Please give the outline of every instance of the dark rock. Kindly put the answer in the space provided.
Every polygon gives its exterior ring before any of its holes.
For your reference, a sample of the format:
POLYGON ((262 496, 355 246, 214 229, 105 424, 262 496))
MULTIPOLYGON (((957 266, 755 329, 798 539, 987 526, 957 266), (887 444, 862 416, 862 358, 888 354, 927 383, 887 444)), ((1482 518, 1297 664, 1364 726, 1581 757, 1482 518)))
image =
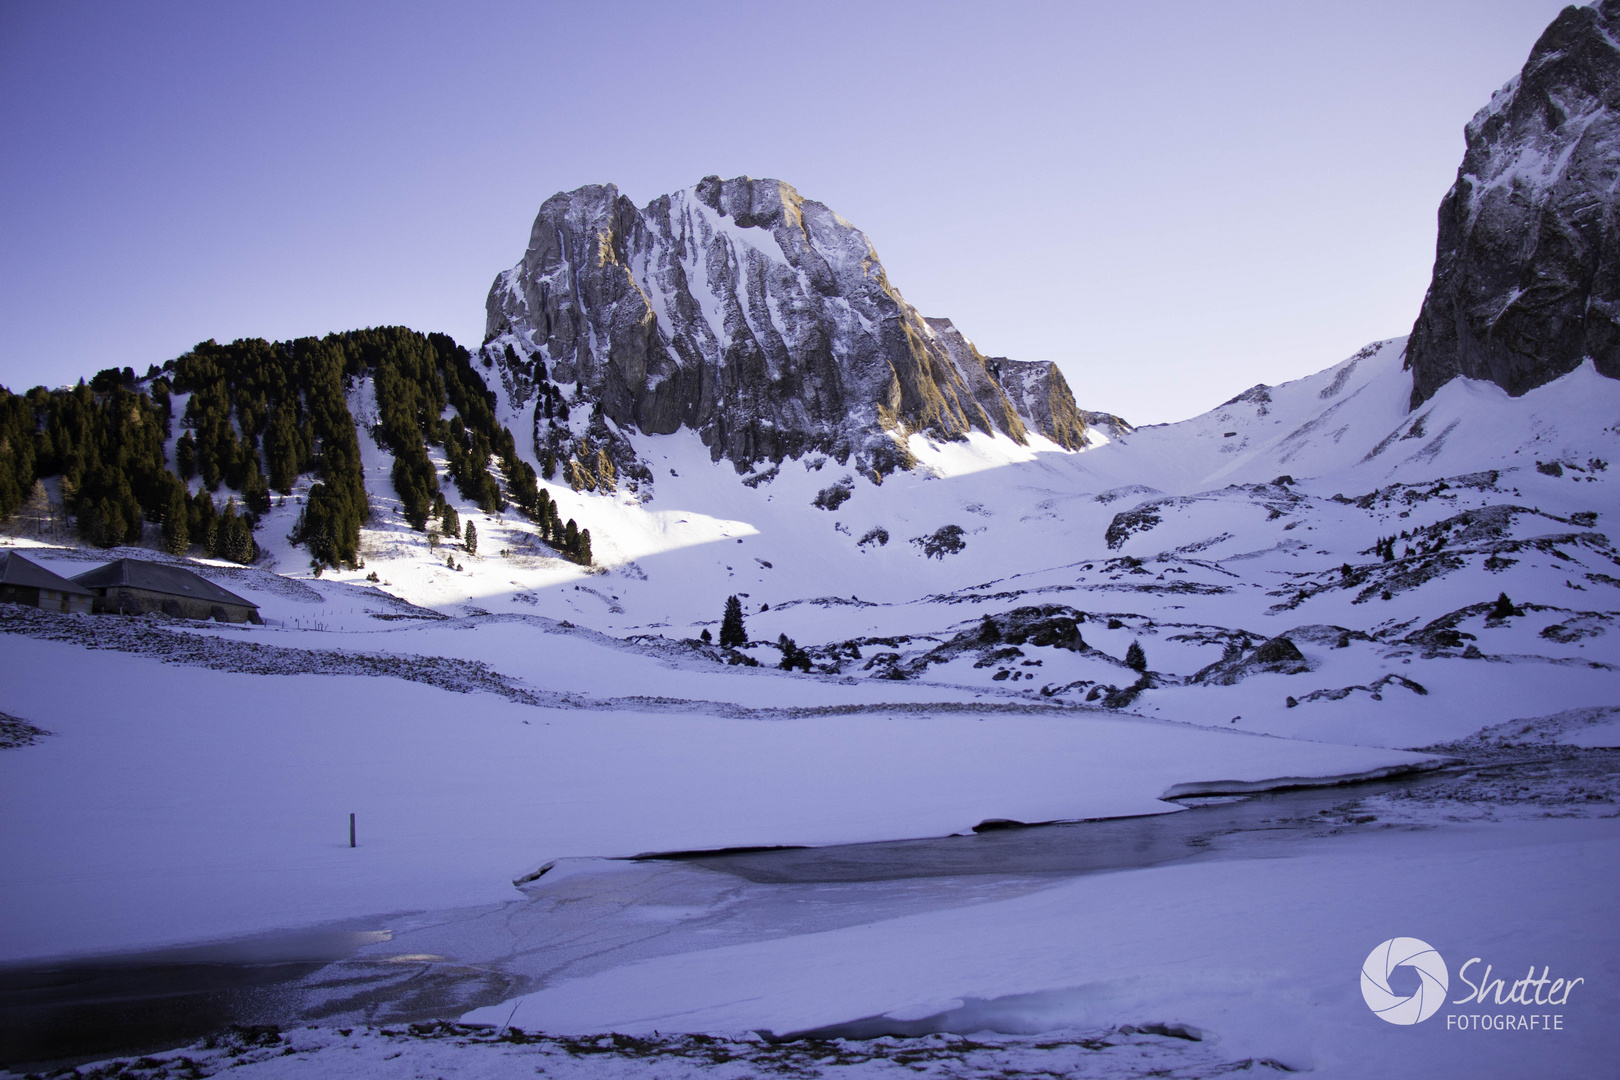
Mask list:
POLYGON ((1312 665, 1286 636, 1279 636, 1264 642, 1246 657, 1236 650, 1229 648, 1221 660, 1202 669, 1190 678, 1190 682, 1197 684, 1232 685, 1252 675, 1262 673, 1299 674, 1311 671, 1312 665))
POLYGON ((912 538, 911 542, 920 546, 926 557, 942 559, 948 554, 956 554, 965 549, 964 530, 959 526, 953 524, 943 526, 930 535, 912 538))
POLYGON ((1105 539, 1108 547, 1112 550, 1117 550, 1135 533, 1148 531, 1157 526, 1161 521, 1158 503, 1151 503, 1116 514, 1111 521, 1105 533, 1105 539))
POLYGON ((1252 658, 1257 663, 1270 664, 1304 660, 1303 655, 1289 638, 1280 636, 1263 642, 1254 652, 1252 658))
POLYGON ((853 490, 853 477, 847 476, 829 487, 822 489, 812 501, 813 506, 830 511, 835 510, 851 497, 853 490))
POLYGON ((1525 66, 1466 127, 1467 149, 1456 181, 1440 207, 1436 261, 1432 281, 1408 344, 1406 365, 1413 373, 1413 409, 1458 375, 1494 382, 1516 397, 1573 370, 1589 357, 1605 376, 1620 378, 1620 216, 1615 213, 1620 172, 1620 48, 1620 0, 1606 0, 1593 6, 1564 8, 1536 43, 1525 66))

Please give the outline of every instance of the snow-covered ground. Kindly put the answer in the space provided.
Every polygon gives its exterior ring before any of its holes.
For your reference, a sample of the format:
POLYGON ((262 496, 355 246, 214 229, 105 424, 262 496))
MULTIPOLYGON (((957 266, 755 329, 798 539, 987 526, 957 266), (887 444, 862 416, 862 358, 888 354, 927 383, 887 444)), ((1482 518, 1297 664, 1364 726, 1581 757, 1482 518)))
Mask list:
MULTIPOLYGON (((1399 339, 1289 385, 1257 389, 1186 423, 1147 428, 1081 453, 981 436, 945 446, 911 439, 920 467, 875 483, 813 457, 741 477, 687 434, 633 439, 656 479, 637 493, 590 494, 549 486, 563 513, 592 530, 597 568, 554 558, 523 520, 457 507, 479 529, 479 554, 430 546, 397 515, 384 454, 362 437, 374 513, 361 570, 315 576, 285 537, 299 509, 297 491, 261 525, 262 564, 199 569, 262 606, 264 627, 53 616, 0 608, 0 711, 51 733, 0 756, 0 959, 40 961, 334 924, 394 933, 435 920, 467 927, 526 898, 513 883, 550 864, 689 849, 862 842, 963 833, 988 820, 1043 822, 1177 811, 1163 797, 1375 772, 1514 746, 1590 754, 1602 774, 1620 700, 1620 556, 1611 539, 1620 498, 1620 384, 1585 368, 1518 398, 1458 379, 1411 415, 1399 339), (734 654, 696 641, 735 593, 753 643, 734 654), (811 653, 812 673, 777 671, 781 634, 811 653)), ((915 1061, 954 1074, 1054 1067, 1129 1076, 1164 1067, 1199 1076, 1262 1060, 1329 1074, 1579 1075, 1616 1049, 1600 1019, 1616 1005, 1613 786, 1534 805, 1566 822, 1499 814, 1517 780, 1457 779, 1445 811, 1377 810, 1404 827, 1322 838, 1279 855, 1201 861, 932 897, 912 910, 848 896, 859 919, 823 927, 787 919, 779 936, 635 957, 590 972, 560 973, 476 1017, 558 1035, 714 1031, 740 1038, 737 1062, 777 1053, 746 1034, 844 1027, 867 1018, 1005 1035, 987 1048, 904 1041, 885 1051, 839 1049, 814 1070, 881 1071, 915 1061), (1358 1002, 1357 973, 1370 948, 1391 936, 1423 937, 1455 966, 1477 954, 1515 972, 1532 963, 1586 979, 1558 1033, 1476 1032, 1387 1026, 1358 1002), (1172 1021, 1200 1031, 1195 1041, 1139 1029, 1172 1021), (1068 1032, 1044 1051, 1018 1033, 1068 1032)), ((443 1073, 452 1044, 466 1076, 575 1061, 576 1043, 507 1041, 439 1028, 435 1037, 289 1033, 277 1049, 214 1048, 210 1060, 273 1076, 387 1070, 388 1054, 443 1073)), ((680 1075, 740 1069, 679 1038, 599 1058, 680 1075)), ((71 575, 110 555, 13 536, 36 561, 71 575)), ((707 917, 708 905, 637 909, 674 927, 707 917)))
POLYGON ((7 688, 4 709, 54 734, 37 745, 0 758, 0 804, 3 808, 0 957, 10 960, 146 948, 388 913, 491 903, 514 896, 512 881, 557 858, 781 844, 835 844, 966 832, 989 818, 1044 822, 1175 810, 1159 798, 1178 784, 1345 775, 1426 761, 1431 755, 1269 738, 1092 712, 994 713, 936 697, 940 709, 903 682, 914 707, 885 712, 883 695, 860 706, 852 688, 777 675, 695 671, 559 634, 518 637, 532 657, 517 688, 547 689, 551 672, 579 705, 541 704, 364 674, 243 674, 14 635, 4 638, 8 661, 21 670, 76 673, 70 680, 32 679, 7 688), (726 715, 678 700, 725 702, 725 681, 738 682, 744 702, 751 679, 778 681, 784 706, 824 701, 847 707, 814 715, 726 715), (585 695, 656 690, 666 680, 661 703, 591 707, 585 695), (350 812, 356 813, 360 846, 347 848, 350 812))

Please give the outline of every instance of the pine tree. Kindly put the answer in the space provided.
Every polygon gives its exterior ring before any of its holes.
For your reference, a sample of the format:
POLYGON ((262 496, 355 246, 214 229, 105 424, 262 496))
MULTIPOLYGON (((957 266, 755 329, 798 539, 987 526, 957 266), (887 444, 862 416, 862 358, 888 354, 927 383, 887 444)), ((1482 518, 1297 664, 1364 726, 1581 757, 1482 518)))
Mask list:
POLYGON ((1125 662, 1127 666, 1139 672, 1144 672, 1147 668, 1147 663, 1144 651, 1138 640, 1133 640, 1126 653, 1125 662))
POLYGON ((778 667, 783 670, 792 670, 797 668, 807 673, 811 670, 811 660, 808 654, 797 646, 796 642, 784 633, 779 636, 778 646, 782 651, 782 658, 778 667))
POLYGON ((713 639, 710 630, 705 627, 701 632, 700 637, 701 641, 705 644, 712 644, 713 639))
POLYGON ((458 539, 462 538, 462 527, 458 513, 453 505, 445 501, 441 517, 443 534, 458 539))
POLYGON ((165 550, 170 554, 176 556, 184 556, 190 544, 189 517, 189 501, 186 496, 186 489, 176 482, 172 487, 167 502, 162 522, 162 533, 165 550))
POLYGON ((468 521, 465 526, 464 533, 464 546, 469 555, 476 555, 478 539, 476 527, 472 521, 468 521))
POLYGON ((248 522, 237 515, 234 497, 228 501, 216 531, 216 555, 241 564, 251 563, 257 553, 248 522))
POLYGON ((737 596, 733 595, 726 600, 719 638, 719 642, 722 647, 739 647, 747 644, 747 637, 740 600, 737 596))
POLYGON ((580 564, 588 566, 593 564, 590 529, 581 529, 579 539, 577 558, 580 564))
POLYGON ((1498 620, 1506 619, 1519 613, 1506 593, 1502 591, 1495 602, 1489 617, 1498 620))
POLYGON ((190 431, 182 435, 176 444, 175 452, 177 468, 181 477, 186 480, 190 480, 196 473, 196 444, 190 431))
POLYGON ((1001 640, 1000 630, 992 617, 986 613, 981 622, 979 637, 980 641, 986 643, 993 643, 1001 640))

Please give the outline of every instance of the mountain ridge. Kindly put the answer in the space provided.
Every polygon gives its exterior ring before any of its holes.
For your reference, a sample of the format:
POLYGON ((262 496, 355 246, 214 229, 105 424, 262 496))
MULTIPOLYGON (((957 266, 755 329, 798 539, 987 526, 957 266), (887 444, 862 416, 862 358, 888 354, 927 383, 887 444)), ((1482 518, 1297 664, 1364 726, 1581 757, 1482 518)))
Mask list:
MULTIPOLYGON (((612 185, 592 185, 552 196, 540 207, 522 262, 497 277, 487 300, 486 350, 510 369, 513 386, 530 386, 540 369, 618 428, 665 435, 684 427, 698 431, 716 459, 730 459, 738 468, 825 453, 875 479, 913 464, 903 442, 913 432, 953 440, 975 430, 1024 442, 1031 428, 1068 450, 1085 445, 1086 422, 1056 364, 1035 362, 1019 368, 1018 403, 1011 400, 992 365, 948 320, 923 318, 892 286, 868 237, 835 213, 778 180, 712 177, 637 208, 612 185)), ((563 459, 581 450, 581 433, 537 422, 534 443, 563 459)))

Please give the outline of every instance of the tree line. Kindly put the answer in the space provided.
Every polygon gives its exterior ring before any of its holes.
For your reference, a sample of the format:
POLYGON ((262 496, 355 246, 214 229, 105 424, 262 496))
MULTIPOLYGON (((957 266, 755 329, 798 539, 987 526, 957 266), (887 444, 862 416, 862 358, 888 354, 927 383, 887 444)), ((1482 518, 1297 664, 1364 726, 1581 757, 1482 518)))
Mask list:
POLYGON ((556 505, 539 486, 535 470, 518 456, 514 436, 497 421, 496 398, 473 366, 470 354, 446 335, 384 327, 279 342, 247 338, 224 345, 209 340, 138 379, 131 368, 108 369, 72 388, 14 394, 0 386, 0 520, 15 513, 46 478, 57 477, 61 500, 84 541, 106 547, 139 541, 147 524, 160 528, 164 547, 178 556, 199 545, 208 555, 250 563, 259 553, 253 534, 274 496, 291 495, 300 476, 314 475, 291 539, 305 546, 315 566, 359 567, 359 529, 372 515, 349 393, 360 380, 371 378, 378 410, 371 436, 394 456, 391 479, 409 525, 424 531, 432 519, 461 537, 455 509, 444 497, 428 450, 441 446, 456 490, 488 514, 516 505, 563 555, 590 564, 590 532, 562 519, 556 505), (170 461, 165 451, 177 422, 181 430, 170 461), (504 492, 490 467, 497 460, 506 483, 504 492))

